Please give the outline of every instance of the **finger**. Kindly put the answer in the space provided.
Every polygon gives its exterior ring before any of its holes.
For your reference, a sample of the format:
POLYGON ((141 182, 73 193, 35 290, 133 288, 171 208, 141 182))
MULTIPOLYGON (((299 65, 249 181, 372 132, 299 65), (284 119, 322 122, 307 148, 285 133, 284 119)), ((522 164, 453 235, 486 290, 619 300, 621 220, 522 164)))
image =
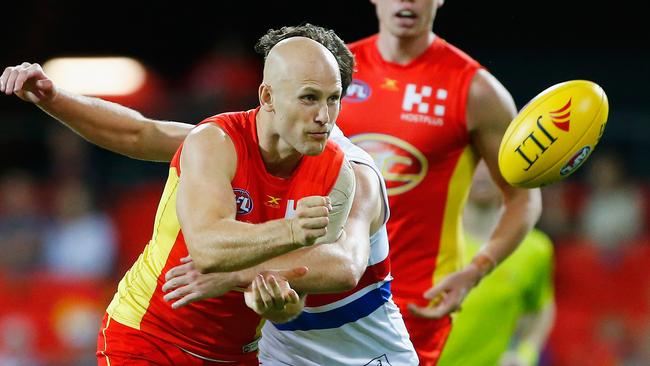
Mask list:
POLYGON ((436 298, 440 296, 446 291, 446 287, 442 285, 444 284, 442 283, 441 283, 437 285, 431 288, 430 288, 423 293, 423 297, 430 300, 436 298))
POLYGON ((18 70, 14 67, 10 72, 7 79, 5 89, 5 94, 10 95, 13 93, 14 89, 14 85, 15 79, 16 79, 18 74, 18 70))
POLYGON ((291 289, 290 288, 287 294, 285 300, 287 304, 296 304, 300 301, 300 297, 295 290, 291 289))
POLYGON ((172 306, 173 309, 177 309, 183 306, 189 305, 190 304, 194 302, 202 300, 202 298, 200 294, 193 292, 185 296, 181 299, 173 303, 172 306))
POLYGON ((263 311, 264 311, 265 307, 265 304, 261 294, 260 287, 258 283, 258 279, 256 278, 251 284, 251 290, 254 296, 255 302, 257 305, 258 310, 263 311))
POLYGON ((258 306, 262 312, 268 308, 271 301, 270 296, 266 293, 264 291, 263 285, 260 278, 259 274, 252 283, 253 291, 255 295, 256 302, 258 306))
POLYGON ((25 69, 18 74, 14 83, 14 92, 16 92, 22 90, 24 85, 25 81, 32 77, 37 76, 38 72, 38 71, 33 65, 25 69))
POLYGON ((437 308, 423 307, 418 306, 414 304, 408 304, 407 307, 408 311, 413 315, 417 317, 425 318, 430 319, 437 319, 441 317, 441 312, 437 308))
POLYGON ((168 302, 175 299, 181 298, 192 292, 191 291, 190 286, 182 286, 168 293, 163 296, 164 301, 168 302))
POLYGON ((268 283, 272 296, 273 304, 276 309, 283 309, 285 305, 286 300, 282 290, 278 281, 272 275, 268 281, 268 283))
POLYGON ((181 259, 181 263, 187 263, 192 262, 192 259, 190 255, 187 256, 182 258, 181 259))
POLYGON ((270 307, 274 306, 274 301, 273 294, 263 276, 259 275, 257 278, 258 286, 260 294, 266 308, 270 308, 270 307))
POLYGON ((189 278, 186 278, 189 276, 179 276, 171 279, 165 282, 162 287, 162 291, 165 292, 174 289, 178 287, 187 285, 191 282, 189 278))
POLYGON ((5 91, 5 86, 8 78, 13 68, 11 67, 6 67, 0 77, 0 92, 4 93, 5 91))
POLYGON ((308 241, 312 240, 316 241, 315 240, 327 234, 327 228, 324 228, 320 229, 314 229, 308 230, 307 234, 306 232, 306 237, 308 241))
POLYGON ((324 206, 331 205, 331 200, 326 196, 309 196, 301 199, 298 203, 298 208, 302 207, 306 208, 320 206, 324 206))
POLYGON ((165 279, 168 280, 173 279, 171 278, 182 276, 194 269, 193 265, 194 264, 190 262, 190 263, 181 264, 181 265, 171 268, 165 275, 165 279))
POLYGON ((51 80, 47 79, 42 79, 35 82, 37 89, 43 93, 47 93, 52 91, 54 87, 54 83, 51 80))
POLYGON ((297 213, 298 217, 303 218, 309 218, 326 217, 328 216, 330 211, 329 211, 327 207, 323 206, 313 206, 315 207, 302 208, 301 207, 300 212, 297 213))
POLYGON ((305 219, 300 220, 300 226, 304 229, 319 229, 327 227, 329 223, 329 218, 326 216, 322 217, 312 218, 305 219))

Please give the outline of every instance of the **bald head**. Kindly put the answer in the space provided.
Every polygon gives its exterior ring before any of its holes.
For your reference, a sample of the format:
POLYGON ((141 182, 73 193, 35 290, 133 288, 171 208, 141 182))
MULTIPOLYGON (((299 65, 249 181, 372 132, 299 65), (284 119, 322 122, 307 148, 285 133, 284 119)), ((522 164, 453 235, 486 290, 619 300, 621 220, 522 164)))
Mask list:
POLYGON ((337 61, 333 54, 325 47, 321 44, 309 38, 303 37, 291 37, 276 44, 269 52, 265 61, 263 83, 273 87, 281 85, 288 82, 299 82, 336 83, 341 87, 341 77, 337 61))

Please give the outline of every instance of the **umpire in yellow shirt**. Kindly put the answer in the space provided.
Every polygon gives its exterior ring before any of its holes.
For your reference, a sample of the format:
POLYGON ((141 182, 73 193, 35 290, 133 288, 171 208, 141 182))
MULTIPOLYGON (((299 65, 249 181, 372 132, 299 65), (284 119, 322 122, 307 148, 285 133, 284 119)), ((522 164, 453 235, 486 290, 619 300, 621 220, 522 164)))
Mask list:
MULTIPOLYGON (((554 319, 555 310, 552 279, 553 265, 553 248, 550 239, 539 230, 532 230, 515 252, 482 281, 467 297, 462 304, 462 310, 455 314, 452 330, 439 362, 438 366, 520 366, 537 365, 540 353, 549 335, 554 319)), ((491 180, 485 164, 481 163, 477 167, 463 220, 467 235, 464 258, 471 258, 479 250, 481 243, 488 239, 500 215, 501 199, 499 191, 491 180)))

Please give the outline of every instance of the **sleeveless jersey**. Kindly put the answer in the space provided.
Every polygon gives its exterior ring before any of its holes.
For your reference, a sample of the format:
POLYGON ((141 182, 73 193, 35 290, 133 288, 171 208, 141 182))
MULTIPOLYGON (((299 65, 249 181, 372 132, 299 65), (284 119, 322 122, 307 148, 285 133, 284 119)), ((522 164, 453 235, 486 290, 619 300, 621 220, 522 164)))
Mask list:
POLYGON ((474 75, 481 66, 468 56, 437 36, 426 51, 406 66, 384 61, 377 48, 375 35, 349 45, 356 58, 356 68, 338 122, 342 130, 352 141, 372 155, 386 180, 392 216, 387 225, 391 250, 392 272, 395 277, 393 290, 396 297, 421 299, 423 292, 446 275, 460 268, 462 244, 461 216, 476 162, 476 157, 469 145, 470 141, 465 119, 468 92, 474 75))
MULTIPOLYGON (((162 286, 165 281, 164 275, 171 268, 178 265, 180 261, 188 252, 176 214, 176 197, 179 180, 182 174, 180 163, 182 144, 171 162, 168 180, 156 214, 152 239, 138 259, 119 284, 118 290, 108 308, 107 313, 118 322, 167 341, 197 356, 234 363, 255 360, 259 334, 262 324, 260 317, 245 305, 242 292, 232 291, 217 298, 200 301, 175 310, 163 300, 162 286)), ((237 206, 236 220, 254 223, 260 223, 293 215, 297 201, 301 198, 312 195, 327 195, 334 185, 344 159, 343 153, 334 143, 328 142, 323 153, 317 156, 304 156, 290 178, 275 177, 267 172, 259 151, 256 129, 257 109, 245 112, 227 113, 209 118, 201 123, 215 123, 227 133, 235 146, 237 157, 237 170, 231 183, 236 199, 232 204, 237 206)))
MULTIPOLYGON (((259 358, 263 365, 275 365, 315 366, 320 365, 418 365, 417 356, 411 343, 399 310, 392 300, 390 286, 391 281, 388 239, 385 224, 379 230, 370 237, 370 254, 367 267, 357 286, 349 291, 337 294, 309 295, 303 312, 295 319, 287 323, 281 324, 266 323, 263 327, 259 358)), ((330 139, 339 144, 349 161, 369 166, 374 170, 381 183, 382 198, 386 212, 384 221, 388 219, 388 202, 385 185, 378 169, 370 156, 343 136, 339 129, 335 128, 330 139)))

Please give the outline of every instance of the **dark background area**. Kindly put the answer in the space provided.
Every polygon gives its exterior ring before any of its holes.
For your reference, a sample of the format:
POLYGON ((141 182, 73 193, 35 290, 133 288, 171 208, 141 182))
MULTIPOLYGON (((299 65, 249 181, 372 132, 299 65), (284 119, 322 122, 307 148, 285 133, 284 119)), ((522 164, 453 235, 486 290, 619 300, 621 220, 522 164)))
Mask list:
MULTIPOLYGON (((650 132, 650 99, 645 91, 650 83, 650 33, 647 28, 647 15, 636 2, 627 2, 622 6, 609 2, 568 0, 539 2, 517 1, 449 1, 440 9, 434 28, 436 32, 474 57, 491 71, 511 92, 519 108, 543 89, 555 83, 572 79, 589 79, 601 85, 609 96, 611 115, 603 144, 619 150, 632 159, 635 174, 650 176, 650 170, 640 157, 650 153, 645 146, 650 132)), ((333 28, 347 43, 374 33, 377 28, 373 4, 364 0, 336 0, 323 2, 281 1, 193 2, 114 1, 110 2, 54 1, 11 2, 3 4, 0 65, 13 65, 23 61, 42 62, 56 56, 125 55, 139 59, 151 70, 161 76, 168 88, 175 89, 198 59, 210 52, 219 43, 252 55, 254 43, 267 29, 306 22, 333 28)), ((4 113, 32 113, 34 108, 13 98, 1 97, 0 108, 4 113)), ((152 117, 165 118, 184 117, 151 112, 152 117)), ((5 138, 0 141, 19 147, 5 138)), ((190 116, 197 120, 205 116, 190 116)))

